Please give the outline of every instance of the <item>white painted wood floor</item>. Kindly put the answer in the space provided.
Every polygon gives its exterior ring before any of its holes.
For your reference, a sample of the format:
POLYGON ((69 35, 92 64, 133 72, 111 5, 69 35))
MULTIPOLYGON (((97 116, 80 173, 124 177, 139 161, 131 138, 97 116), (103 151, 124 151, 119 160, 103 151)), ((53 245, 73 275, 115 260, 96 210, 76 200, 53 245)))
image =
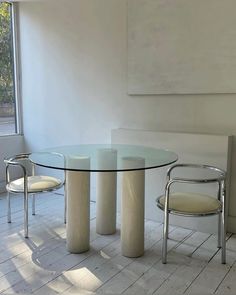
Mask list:
POLYGON ((120 250, 120 242, 119 223, 117 234, 109 236, 101 236, 95 233, 95 204, 91 202, 91 251, 81 254, 71 254, 67 252, 65 242, 65 226, 63 222, 63 196, 56 194, 39 195, 36 199, 36 216, 30 216, 29 240, 23 237, 23 222, 22 197, 13 195, 12 200, 12 224, 7 224, 6 219, 6 201, 4 195, 0 195, 0 293, 5 294, 35 294, 39 295, 64 294, 208 294, 236 294, 236 235, 228 235, 227 248, 227 265, 221 265, 215 236, 180 228, 171 227, 169 246, 168 264, 164 265, 161 263, 162 225, 152 221, 145 221, 145 255, 139 258, 131 259, 122 256, 120 250))

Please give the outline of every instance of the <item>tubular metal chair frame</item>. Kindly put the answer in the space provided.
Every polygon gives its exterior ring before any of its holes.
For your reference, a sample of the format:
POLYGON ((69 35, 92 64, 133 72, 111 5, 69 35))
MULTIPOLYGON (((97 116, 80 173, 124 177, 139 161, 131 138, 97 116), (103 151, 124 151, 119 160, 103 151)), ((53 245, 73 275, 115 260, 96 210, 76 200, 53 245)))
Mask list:
POLYGON ((162 256, 162 263, 167 264, 167 245, 169 222, 169 213, 177 215, 185 216, 197 217, 214 215, 218 215, 218 247, 221 248, 221 263, 224 264, 226 263, 226 245, 225 236, 226 234, 225 215, 226 183, 226 172, 216 167, 211 166, 207 165, 189 164, 175 164, 168 169, 167 174, 167 182, 165 188, 165 198, 164 207, 159 203, 161 196, 157 200, 157 205, 160 209, 164 211, 163 239, 162 256), (215 211, 204 213, 189 213, 172 210, 169 206, 170 188, 174 183, 200 184, 218 183, 218 192, 217 197, 221 204, 221 208, 215 211), (176 168, 199 168, 211 170, 219 174, 219 176, 215 178, 200 179, 180 178, 171 178, 171 172, 176 168))
MULTIPOLYGON (((15 166, 20 167, 23 173, 24 183, 24 187, 23 191, 24 197, 24 234, 25 238, 28 238, 28 210, 29 212, 28 205, 28 198, 30 194, 33 196, 32 201, 32 215, 35 215, 35 194, 55 191, 64 186, 65 182, 65 177, 64 179, 60 184, 52 188, 48 188, 46 189, 33 192, 29 192, 28 185, 28 178, 29 176, 26 167, 21 163, 20 162, 25 160, 29 162, 30 163, 32 168, 32 172, 31 176, 35 176, 35 165, 29 158, 30 153, 23 153, 4 159, 4 163, 6 164, 6 179, 7 201, 7 219, 8 223, 11 223, 11 210, 10 193, 13 193, 18 194, 23 192, 21 191, 15 190, 10 188, 11 179, 10 178, 10 172, 9 170, 11 166, 15 166)), ((64 223, 66 223, 66 208, 67 202, 66 198, 66 194, 65 192, 64 205, 64 223)), ((63 157, 63 155, 59 154, 58 155, 63 157)))

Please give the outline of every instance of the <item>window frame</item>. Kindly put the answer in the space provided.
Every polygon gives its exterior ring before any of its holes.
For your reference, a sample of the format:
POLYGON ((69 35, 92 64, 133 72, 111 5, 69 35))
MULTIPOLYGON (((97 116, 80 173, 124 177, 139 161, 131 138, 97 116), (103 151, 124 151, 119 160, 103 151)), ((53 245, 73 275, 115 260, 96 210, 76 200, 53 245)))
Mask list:
POLYGON ((12 33, 13 50, 14 70, 14 75, 15 107, 15 117, 16 131, 15 135, 19 134, 21 135, 23 134, 22 125, 22 111, 21 90, 21 82, 20 69, 19 48, 19 35, 18 31, 19 25, 19 20, 18 16, 19 16, 18 4, 16 2, 12 2, 14 3, 11 3, 11 11, 12 33))
POLYGON ((12 37, 12 47, 13 69, 13 78, 15 105, 15 133, 4 134, 0 135, 0 137, 8 136, 12 136, 23 135, 22 120, 22 110, 21 89, 21 74, 20 69, 19 48, 19 33, 18 28, 19 28, 18 7, 18 3, 14 2, 4 1, 7 2, 10 6, 11 21, 12 37))

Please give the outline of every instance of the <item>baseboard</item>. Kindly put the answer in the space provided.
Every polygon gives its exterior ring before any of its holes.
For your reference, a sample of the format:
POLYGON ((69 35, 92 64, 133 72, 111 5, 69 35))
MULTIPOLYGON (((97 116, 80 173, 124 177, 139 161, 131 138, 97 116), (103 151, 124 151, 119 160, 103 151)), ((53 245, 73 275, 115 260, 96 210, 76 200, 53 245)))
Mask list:
POLYGON ((236 233, 236 216, 228 216, 227 221, 227 231, 232 233, 236 233))

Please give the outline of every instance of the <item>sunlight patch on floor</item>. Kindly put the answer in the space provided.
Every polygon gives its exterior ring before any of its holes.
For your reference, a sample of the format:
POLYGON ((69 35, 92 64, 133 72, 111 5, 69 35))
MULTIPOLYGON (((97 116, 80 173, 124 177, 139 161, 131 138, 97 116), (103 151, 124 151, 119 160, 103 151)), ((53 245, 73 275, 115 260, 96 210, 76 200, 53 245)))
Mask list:
POLYGON ((69 280, 72 285, 83 289, 89 290, 93 290, 99 287, 102 283, 88 268, 84 267, 82 267, 82 268, 74 270, 68 271, 65 274, 64 272, 64 277, 68 280, 69 280))

